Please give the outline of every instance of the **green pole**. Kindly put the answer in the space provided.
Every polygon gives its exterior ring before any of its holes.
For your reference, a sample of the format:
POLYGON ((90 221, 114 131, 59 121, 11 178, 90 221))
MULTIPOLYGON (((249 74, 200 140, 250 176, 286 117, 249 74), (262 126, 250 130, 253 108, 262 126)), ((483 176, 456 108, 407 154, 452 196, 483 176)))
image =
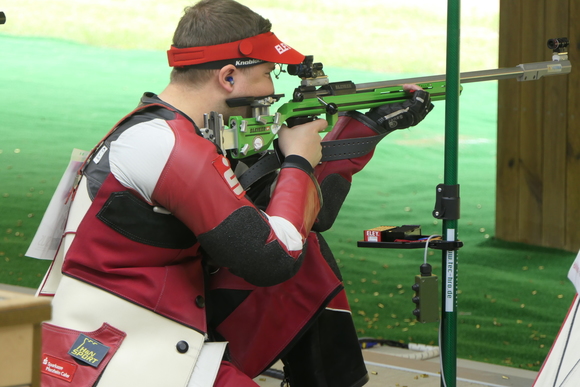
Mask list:
MULTIPOLYGON (((444 185, 457 185, 458 165, 458 144, 460 76, 460 0, 448 0, 447 25, 446 90, 445 121, 445 140, 444 185)), ((443 250, 443 264, 445 281, 443 285, 441 327, 440 337, 441 343, 441 369, 442 373, 441 385, 445 387, 456 387, 457 343, 456 335, 457 319, 457 313, 456 309, 457 299, 456 291, 457 285, 457 250, 443 250)), ((443 237, 451 241, 457 241, 457 219, 443 219, 443 237)))

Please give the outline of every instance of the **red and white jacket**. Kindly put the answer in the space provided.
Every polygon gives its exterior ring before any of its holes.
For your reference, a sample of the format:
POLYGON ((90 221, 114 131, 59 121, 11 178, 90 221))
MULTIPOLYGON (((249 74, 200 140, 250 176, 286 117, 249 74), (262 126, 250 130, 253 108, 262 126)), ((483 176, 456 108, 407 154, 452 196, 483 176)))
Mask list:
MULTIPOLYGON (((76 194, 88 196, 86 211, 66 252, 62 268, 63 278, 54 298, 52 324, 46 324, 43 342, 44 362, 59 369, 79 369, 75 386, 92 385, 98 376, 101 385, 116 385, 125 377, 139 385, 186 385, 208 339, 206 290, 209 267, 225 268, 253 286, 267 287, 287 281, 298 272, 304 258, 304 246, 320 208, 320 191, 310 163, 298 156, 288 157, 283 164, 269 204, 264 210, 258 209, 241 188, 227 158, 221 154, 213 143, 203 138, 192 120, 150 94, 146 94, 137 109, 119 122, 91 154, 82 171, 82 178, 76 194), (112 348, 98 369, 75 366, 68 352, 78 334, 83 334, 112 348)), ((226 364, 221 366, 215 385, 229 385, 234 377, 237 385, 253 385, 251 379, 226 364)), ((43 385, 56 386, 63 382, 48 367, 43 376, 43 385)))
POLYGON ((274 285, 290 278, 297 272, 303 257, 303 245, 320 209, 319 188, 307 161, 297 156, 287 159, 282 168, 270 203, 265 212, 256 208, 240 186, 226 158, 218 153, 214 144, 200 136, 198 129, 186 116, 163 105, 152 96, 144 96, 141 107, 123 120, 95 151, 83 173, 89 184, 89 194, 94 196, 92 204, 78 229, 75 239, 67 253, 62 271, 66 275, 87 282, 173 320, 206 333, 204 310, 204 287, 202 259, 205 255, 213 266, 226 267, 233 273, 258 286, 274 285), (149 139, 138 138, 149 134, 149 139))
MULTIPOLYGON (((118 123, 93 152, 83 171, 83 181, 91 203, 66 254, 62 272, 67 277, 96 289, 182 327, 196 331, 208 340, 229 340, 228 359, 245 374, 254 377, 280 357, 301 357, 296 344, 316 320, 332 321, 319 318, 323 310, 341 311, 340 324, 331 323, 339 340, 344 334, 343 328, 350 331, 351 344, 358 344, 338 269, 322 236, 310 230, 323 231, 331 226, 349 189, 352 175, 361 170, 372 157, 372 153, 358 158, 325 162, 313 170, 306 160, 296 156, 287 157, 277 175, 275 187, 265 206, 260 210, 240 186, 227 158, 220 153, 214 144, 203 138, 192 121, 151 94, 145 94, 138 108, 118 123), (237 293, 243 294, 224 308, 224 300, 237 293)), ((99 317, 69 291, 67 295, 56 295, 55 321, 66 321, 75 307, 80 310, 70 328, 79 329, 93 326, 80 320, 99 317)), ((325 140, 371 136, 377 133, 352 118, 343 117, 325 140)), ((351 346, 355 367, 344 371, 363 379, 366 374, 358 346, 351 346)), ((345 386, 363 385, 349 382, 345 386)), ((150 357, 158 350, 152 347, 150 357)))

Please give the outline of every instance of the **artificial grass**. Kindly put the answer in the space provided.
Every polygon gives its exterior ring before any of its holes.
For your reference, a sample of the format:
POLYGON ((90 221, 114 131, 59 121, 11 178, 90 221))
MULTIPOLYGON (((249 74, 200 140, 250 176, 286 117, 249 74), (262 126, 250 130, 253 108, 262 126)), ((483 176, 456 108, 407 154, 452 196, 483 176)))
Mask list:
MULTIPOLYGON (((143 91, 160 92, 168 79, 168 69, 163 51, 105 49, 52 39, 0 36, 0 49, 3 53, 0 80, 4 99, 0 109, 0 283, 37 287, 49 262, 26 258, 24 254, 74 147, 89 150, 116 122, 136 105, 143 91)), ((546 355, 574 295, 574 289, 565 276, 575 256, 570 253, 494 240, 496 83, 466 84, 461 100, 459 181, 461 185, 462 215, 459 224, 459 238, 466 244, 458 253, 458 357, 537 370, 546 355)), ((420 224, 425 234, 441 233, 441 223, 431 216, 435 200, 435 186, 443 181, 444 102, 437 102, 435 109, 420 126, 390 134, 379 146, 369 166, 355 177, 352 190, 335 225, 325 235, 341 266, 359 335, 429 344, 437 343, 437 324, 422 324, 414 322, 411 286, 423 260, 423 250, 397 250, 358 248, 355 241, 362 239, 364 229, 382 225, 420 224)), ((357 83, 407 77, 410 74, 383 74, 341 69, 325 66, 332 81, 351 79, 357 83)), ((277 91, 289 95, 298 82, 290 76, 283 76, 277 83, 277 91)), ((436 275, 441 276, 441 253, 432 251, 428 257, 436 275)))

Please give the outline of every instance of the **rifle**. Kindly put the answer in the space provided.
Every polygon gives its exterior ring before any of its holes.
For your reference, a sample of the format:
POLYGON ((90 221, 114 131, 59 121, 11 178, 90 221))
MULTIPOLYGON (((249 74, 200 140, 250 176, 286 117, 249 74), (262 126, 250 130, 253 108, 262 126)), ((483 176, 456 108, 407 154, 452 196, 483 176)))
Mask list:
MULTIPOLYGON (((270 106, 280 100, 285 94, 278 94, 262 97, 253 97, 230 99, 226 101, 229 107, 252 106, 252 117, 246 118, 239 116, 230 117, 228 126, 224 125, 222 115, 212 112, 204 116, 204 127, 201 134, 215 143, 224 151, 229 150, 232 158, 240 159, 268 150, 284 121, 290 126, 310 121, 324 114, 329 125, 324 131, 330 131, 337 122, 339 112, 367 109, 390 103, 402 102, 410 96, 402 88, 402 84, 416 84, 430 93, 432 101, 445 100, 445 74, 440 75, 360 84, 355 84, 351 81, 329 82, 328 76, 324 73, 322 63, 315 63, 312 56, 306 56, 304 62, 298 65, 288 65, 287 73, 301 77, 301 85, 294 90, 291 100, 281 105, 272 116, 269 111, 270 106)), ((552 61, 521 64, 516 67, 460 73, 460 83, 466 83, 516 78, 520 81, 537 80, 544 76, 566 74, 571 72, 571 65, 568 60, 567 49, 569 42, 567 38, 548 39, 547 45, 553 52, 552 61)), ((326 159, 323 146, 323 160, 336 159, 329 155, 326 159)))

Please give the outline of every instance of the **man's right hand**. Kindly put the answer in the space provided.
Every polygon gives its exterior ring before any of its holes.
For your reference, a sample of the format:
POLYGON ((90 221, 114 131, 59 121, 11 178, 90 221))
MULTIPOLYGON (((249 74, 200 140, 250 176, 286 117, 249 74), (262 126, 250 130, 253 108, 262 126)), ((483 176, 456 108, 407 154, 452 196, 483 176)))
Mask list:
POLYGON ((328 124, 326 120, 322 119, 295 126, 290 128, 284 125, 278 133, 278 145, 281 151, 284 156, 297 155, 306 159, 314 168, 320 161, 322 156, 321 137, 319 133, 325 130, 328 124))

